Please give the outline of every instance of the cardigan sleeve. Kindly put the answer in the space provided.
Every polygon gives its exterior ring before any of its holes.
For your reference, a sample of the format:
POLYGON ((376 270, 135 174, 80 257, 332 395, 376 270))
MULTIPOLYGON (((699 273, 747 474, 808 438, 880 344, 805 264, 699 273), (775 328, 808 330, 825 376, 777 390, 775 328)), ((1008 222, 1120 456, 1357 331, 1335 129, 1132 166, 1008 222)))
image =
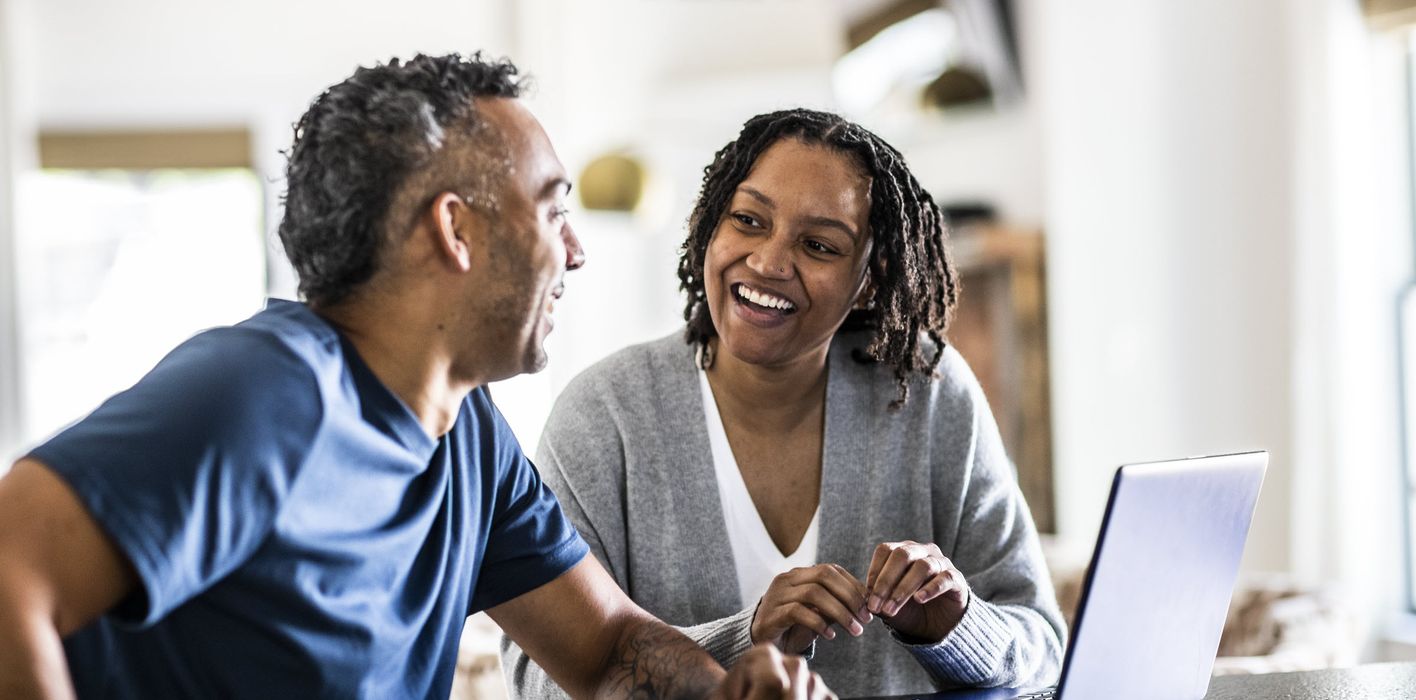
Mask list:
MULTIPOLYGON (((958 528, 956 533, 939 532, 939 542, 953 541, 954 547, 946 552, 971 588, 970 602, 958 625, 939 644, 905 645, 931 676, 942 685, 1036 687, 1055 684, 1060 671, 1065 630, 1032 518, 1002 444, 997 427, 979 385, 959 355, 949 349, 942 365, 944 410, 937 413, 954 425, 936 427, 957 436, 968 435, 968 444, 942 452, 963 455, 964 482, 959 522, 936 523, 936 528, 958 528)), ((935 493, 935 499, 958 499, 959 476, 954 465, 944 470, 935 465, 932 488, 953 493, 935 493)))
MULTIPOLYGON (((625 453, 622 433, 604 399, 606 388, 592 377, 581 376, 571 383, 555 404, 538 446, 536 463, 544 481, 556 495, 564 511, 598 559, 622 589, 633 595, 628 577, 628 542, 625 523, 625 453)), ((750 628, 755 605, 727 617, 691 626, 675 627, 703 647, 724 667, 729 667, 751 648, 750 628)), ((504 636, 501 642, 503 669, 512 698, 564 698, 568 696, 512 641, 504 636)))

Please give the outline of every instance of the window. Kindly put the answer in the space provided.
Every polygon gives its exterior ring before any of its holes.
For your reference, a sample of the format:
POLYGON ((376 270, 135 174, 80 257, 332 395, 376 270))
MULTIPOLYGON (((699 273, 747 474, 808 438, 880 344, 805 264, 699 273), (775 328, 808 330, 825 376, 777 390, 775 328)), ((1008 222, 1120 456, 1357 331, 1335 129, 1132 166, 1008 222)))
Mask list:
MULTIPOLYGON (((176 345, 204 328, 238 322, 260 308, 266 289, 263 186, 249 167, 192 167, 191 157, 201 148, 177 147, 183 167, 145 167, 171 165, 175 161, 162 157, 162 139, 147 135, 146 146, 125 154, 123 148, 67 147, 63 139, 40 142, 43 169, 23 175, 18 181, 16 247, 20 386, 21 444, 31 445, 86 414, 106 398, 130 386, 176 345), (86 161, 104 169, 83 168, 86 161)), ((230 165, 230 159, 208 158, 204 161, 230 165)), ((120 147, 133 145, 119 138, 120 147)))
MULTIPOLYGON (((1408 608, 1416 613, 1416 279, 1412 279, 1402 292, 1397 304, 1396 320, 1398 327, 1400 393, 1402 409, 1401 427, 1404 470, 1405 504, 1406 595, 1408 608)), ((1411 32, 1407 42, 1406 59, 1407 69, 1405 98, 1408 130, 1407 155, 1412 173, 1416 173, 1416 81, 1416 36, 1416 32, 1411 32)), ((1412 210, 1416 213, 1416 189, 1410 192, 1412 210)), ((1412 226, 1413 243, 1416 243, 1416 226, 1412 226)), ((1416 178, 1412 178, 1412 186, 1416 187, 1416 178)))
POLYGON ((1405 508, 1406 593, 1408 609, 1416 613, 1416 550, 1416 500, 1416 282, 1412 282, 1403 292, 1399 301, 1397 317, 1399 327, 1401 392, 1403 409, 1402 423, 1404 467, 1404 482, 1406 491, 1405 508))

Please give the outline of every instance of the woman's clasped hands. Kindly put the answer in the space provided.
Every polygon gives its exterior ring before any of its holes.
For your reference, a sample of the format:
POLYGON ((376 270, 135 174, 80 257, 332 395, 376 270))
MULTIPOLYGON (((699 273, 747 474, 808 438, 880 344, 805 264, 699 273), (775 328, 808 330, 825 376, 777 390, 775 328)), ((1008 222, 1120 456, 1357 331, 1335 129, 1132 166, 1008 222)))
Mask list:
POLYGON ((817 638, 835 639, 838 628, 856 638, 864 633, 864 627, 877 616, 908 643, 939 643, 960 622, 971 597, 964 576, 935 544, 908 541, 882 543, 875 548, 864 583, 839 565, 829 563, 793 569, 776 576, 759 602, 750 628, 753 643, 771 642, 786 653, 804 653, 817 638))

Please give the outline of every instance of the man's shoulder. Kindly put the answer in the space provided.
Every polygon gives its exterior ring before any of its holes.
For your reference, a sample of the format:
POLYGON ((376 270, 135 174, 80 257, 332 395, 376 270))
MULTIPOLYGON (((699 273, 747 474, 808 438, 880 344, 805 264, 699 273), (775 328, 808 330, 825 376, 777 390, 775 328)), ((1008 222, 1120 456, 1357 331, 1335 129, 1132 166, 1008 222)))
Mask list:
POLYGON ((258 360, 270 355, 283 355, 301 358, 308 364, 315 365, 337 359, 341 355, 340 338, 334 328, 303 304, 273 298, 262 311, 233 326, 207 331, 219 335, 223 341, 243 351, 254 353, 254 359, 258 360))
POLYGON ((202 331, 174 349, 135 386, 117 397, 127 406, 163 410, 160 406, 202 413, 240 426, 274 411, 280 415, 307 414, 317 417, 325 397, 335 393, 328 390, 340 381, 344 363, 337 333, 301 305, 286 302, 270 306, 239 324, 202 331))
POLYGON ((239 391, 244 385, 251 391, 258 391, 269 382, 296 381, 303 383, 312 379, 321 384, 341 374, 345 365, 344 352, 337 332, 302 304, 273 300, 265 309, 238 324, 204 330, 174 349, 159 365, 159 369, 178 370, 178 375, 214 386, 229 385, 228 390, 239 391))

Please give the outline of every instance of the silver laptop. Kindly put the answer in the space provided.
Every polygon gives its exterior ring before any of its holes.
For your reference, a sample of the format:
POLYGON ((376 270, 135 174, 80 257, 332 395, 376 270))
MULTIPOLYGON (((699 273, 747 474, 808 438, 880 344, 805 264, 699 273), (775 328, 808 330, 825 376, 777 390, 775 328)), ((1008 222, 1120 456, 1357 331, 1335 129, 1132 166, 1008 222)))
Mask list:
POLYGON ((1064 700, 1143 698, 1158 700, 1199 700, 1205 695, 1249 528, 1268 460, 1267 451, 1121 466, 1115 475, 1105 515, 1085 581, 1059 683, 1055 689, 1019 695, 1017 690, 999 689, 944 692, 929 697, 976 700, 1012 698, 1057 698, 1064 700))

